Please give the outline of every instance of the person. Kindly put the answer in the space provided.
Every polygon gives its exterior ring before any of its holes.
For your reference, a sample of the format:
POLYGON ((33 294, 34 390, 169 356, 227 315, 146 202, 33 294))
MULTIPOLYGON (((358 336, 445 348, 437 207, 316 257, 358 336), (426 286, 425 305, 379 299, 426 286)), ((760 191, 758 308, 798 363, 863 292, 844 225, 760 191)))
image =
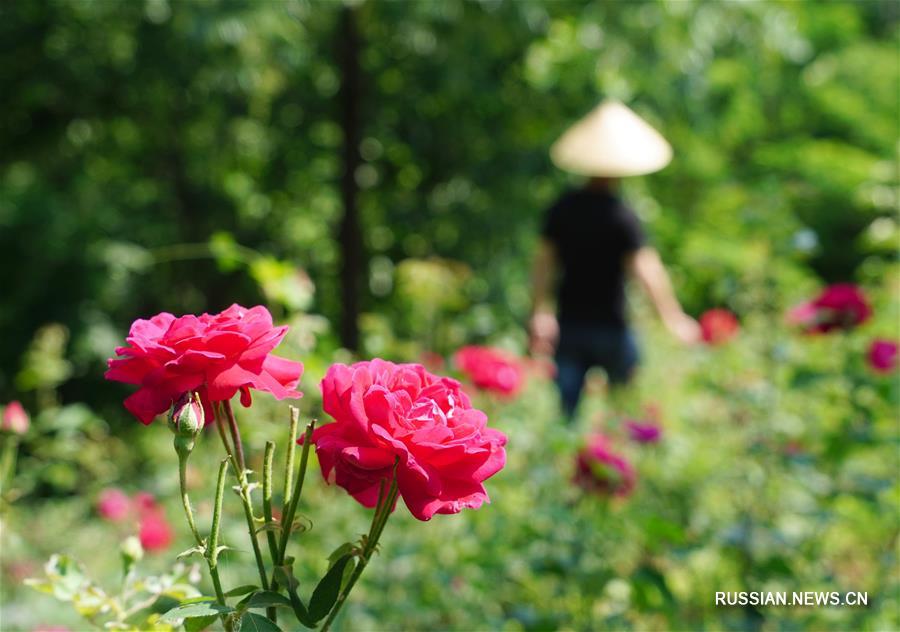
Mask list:
POLYGON ((627 319, 625 289, 627 275, 633 276, 646 291, 664 325, 680 341, 691 344, 700 338, 699 324, 685 313, 676 297, 667 272, 656 250, 648 244, 637 215, 620 199, 620 178, 646 174, 663 168, 671 159, 671 148, 661 135, 622 103, 606 100, 570 129, 552 146, 551 157, 558 168, 589 177, 583 187, 564 193, 547 213, 533 266, 533 308, 530 323, 531 351, 537 355, 555 354, 556 378, 566 418, 573 419, 588 370, 595 366, 603 368, 612 388, 629 383, 639 362, 638 345, 627 319))

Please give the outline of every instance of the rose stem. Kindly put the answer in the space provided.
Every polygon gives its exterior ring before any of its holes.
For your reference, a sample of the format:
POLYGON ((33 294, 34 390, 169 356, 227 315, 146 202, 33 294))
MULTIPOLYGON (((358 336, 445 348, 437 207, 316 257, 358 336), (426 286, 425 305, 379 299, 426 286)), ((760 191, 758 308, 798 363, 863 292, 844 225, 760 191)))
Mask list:
POLYGON ((198 545, 202 547, 204 546, 203 540, 198 531, 192 511, 188 492, 186 472, 187 468, 188 455, 179 453, 179 479, 182 501, 186 517, 193 535, 198 545))
MULTIPOLYGON (((218 548, 218 542, 224 493, 226 473, 229 461, 228 459, 223 459, 220 464, 218 473, 213 515, 209 540, 205 548, 204 556, 207 562, 213 582, 218 602, 224 606, 226 603, 217 568, 218 548)), ((227 615, 223 613, 222 618, 223 624, 228 632, 232 632, 234 626, 227 615)))
MULTIPOLYGON (((317 420, 313 419, 307 426, 304 436, 303 446, 301 450, 300 468, 297 475, 298 479, 290 499, 285 506, 281 521, 282 530, 280 544, 278 550, 278 558, 274 566, 283 566, 286 554, 287 542, 290 535, 296 510, 301 495, 307 467, 312 434, 317 420)), ((273 568, 273 574, 271 585, 273 591, 278 591, 278 582, 273 568)), ((294 427, 294 410, 292 406, 292 424, 291 441, 293 446, 296 431, 294 427)), ((292 472, 286 470, 286 478, 291 477, 292 472)))
POLYGON ((296 484, 294 487, 291 499, 285 510, 285 513, 282 519, 282 531, 279 552, 279 565, 283 563, 285 556, 288 541, 300 496, 302 492, 307 467, 312 435, 315 426, 316 420, 312 420, 307 426, 304 437, 304 441, 301 453, 300 465, 296 484))
POLYGON ((321 628, 320 632, 327 632, 335 619, 357 581, 361 575, 376 548, 378 540, 383 531, 399 492, 395 466, 390 488, 383 504, 376 507, 370 531, 370 535, 367 539, 358 563, 345 588, 339 595, 333 608, 321 628))
MULTIPOLYGON (((272 464, 274 453, 275 445, 273 441, 267 441, 265 447, 263 471, 263 506, 265 521, 265 528, 270 555, 274 565, 278 565, 278 544, 274 533, 272 529, 273 525, 272 504, 272 464)), ((267 609, 267 615, 273 622, 277 622, 277 614, 275 606, 267 609)))
POLYGON ((289 441, 287 447, 287 455, 285 465, 283 495, 282 502, 287 503, 292 494, 294 459, 296 448, 296 443, 299 424, 299 409, 293 406, 289 406, 290 416, 290 420, 289 441))
MULTIPOLYGON (((223 443, 230 459, 236 470, 235 474, 240 487, 239 495, 242 501, 250 538, 260 577, 262 589, 268 590, 268 579, 258 541, 254 522, 251 502, 249 494, 245 471, 239 464, 228 444, 221 415, 216 414, 216 420, 223 443)), ((230 424, 233 428, 232 437, 240 444, 240 435, 237 429, 237 425, 229 400, 223 400, 222 405, 230 424)))

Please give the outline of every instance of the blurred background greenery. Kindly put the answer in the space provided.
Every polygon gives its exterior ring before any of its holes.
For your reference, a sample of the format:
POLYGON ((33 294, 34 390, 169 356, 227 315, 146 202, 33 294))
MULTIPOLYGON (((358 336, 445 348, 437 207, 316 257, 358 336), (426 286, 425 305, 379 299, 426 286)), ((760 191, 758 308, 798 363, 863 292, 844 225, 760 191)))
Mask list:
MULTIPOLYGON (((16 578, 62 545, 42 523, 78 525, 101 486, 112 484, 172 495, 168 439, 133 422, 120 406, 127 388, 102 381, 103 365, 136 317, 220 310, 233 302, 269 305, 277 319, 294 325, 283 354, 306 362, 304 414, 315 415, 316 382, 329 362, 356 354, 407 360, 485 340, 523 351, 529 300, 529 262, 543 211, 573 180, 552 168, 546 150, 566 126, 605 97, 621 98, 661 131, 675 147, 675 161, 658 175, 627 182, 625 192, 669 265, 688 312, 725 305, 750 324, 737 348, 711 359, 696 351, 683 363, 635 302, 649 357, 646 389, 661 398, 674 435, 660 458, 645 458, 651 485, 627 512, 594 513, 553 494, 565 482, 570 433, 556 427, 550 387, 537 385, 499 415, 512 439, 511 466, 493 506, 449 526, 408 524, 411 540, 387 534, 384 547, 408 548, 387 570, 410 627, 736 627, 827 625, 897 627, 896 605, 836 615, 713 611, 706 592, 781 581, 811 589, 841 582, 896 598, 896 471, 896 379, 874 383, 854 358, 871 334, 897 339, 898 151, 900 80, 897 2, 594 2, 550 1, 330 2, 24 0, 0 4, 0 266, 7 273, 0 304, 0 401, 20 399, 35 418, 34 438, 23 445, 19 506, 38 512, 40 526, 4 546, 4 603, 17 604, 16 625, 35 625, 16 578), (801 350, 795 340, 770 339, 783 310, 831 281, 857 281, 874 295, 878 316, 861 337, 801 350), (466 531, 443 565, 454 576, 423 578, 421 556, 443 538, 443 527, 466 531), (545 502, 536 516, 522 508, 526 479, 545 502), (801 441, 804 458, 785 457, 767 441, 801 441), (756 498, 733 498, 728 492, 755 480, 756 498), (784 531, 772 521, 773 506, 791 507, 784 531), (559 454, 531 472, 526 465, 547 454, 559 454), (793 481, 807 486, 785 499, 793 481), (562 515, 573 521, 551 535, 562 515)), ((375 580, 361 589, 369 628, 405 620, 377 605, 375 580)), ((255 444, 284 424, 261 417, 255 444)), ((93 542, 105 525, 92 524, 70 542, 93 542)))

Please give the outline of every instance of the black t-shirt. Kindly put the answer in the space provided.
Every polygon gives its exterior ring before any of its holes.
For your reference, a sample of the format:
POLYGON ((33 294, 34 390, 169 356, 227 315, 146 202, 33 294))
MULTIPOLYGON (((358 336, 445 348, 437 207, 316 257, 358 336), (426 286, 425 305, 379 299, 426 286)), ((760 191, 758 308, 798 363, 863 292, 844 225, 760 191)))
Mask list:
POLYGON ((555 245, 562 269, 562 276, 558 290, 559 320, 586 324, 625 326, 625 257, 640 248, 646 240, 638 218, 619 198, 608 192, 582 189, 566 193, 548 211, 542 234, 555 245))

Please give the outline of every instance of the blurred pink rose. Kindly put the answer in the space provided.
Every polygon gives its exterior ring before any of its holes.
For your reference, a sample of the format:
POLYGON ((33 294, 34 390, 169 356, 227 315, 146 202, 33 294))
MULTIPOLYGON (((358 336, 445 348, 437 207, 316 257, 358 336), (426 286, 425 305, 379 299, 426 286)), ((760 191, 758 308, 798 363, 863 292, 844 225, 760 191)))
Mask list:
POLYGON ((172 530, 161 510, 147 512, 141 517, 139 525, 139 537, 141 544, 146 551, 155 552, 167 549, 171 544, 174 538, 172 530))
POLYGON ((170 313, 161 313, 148 320, 139 319, 132 324, 127 340, 128 346, 116 348, 116 353, 125 358, 109 359, 109 368, 105 375, 106 379, 139 385, 140 389, 125 400, 125 407, 144 424, 149 424, 155 416, 164 412, 184 393, 195 390, 200 394, 208 424, 214 420, 212 402, 227 400, 240 391, 242 405, 249 406, 251 402, 250 388, 271 393, 277 399, 301 397, 296 388, 303 369, 302 364, 269 354, 281 341, 289 328, 273 326, 271 315, 265 307, 259 306, 248 309, 235 304, 218 314, 188 315, 177 318, 170 313))
POLYGON ((614 452, 608 438, 600 434, 594 434, 589 437, 586 445, 578 454, 576 458, 576 470, 574 480, 577 484, 587 491, 601 495, 626 496, 632 492, 636 484, 636 473, 633 467, 625 457, 614 452))
POLYGON ((661 439, 662 429, 658 423, 648 420, 643 421, 633 420, 625 420, 624 425, 629 435, 630 439, 638 443, 656 443, 661 439))
POLYGON ((12 401, 4 408, 2 416, 2 422, 0 422, 0 430, 22 435, 28 431, 30 424, 30 420, 28 415, 22 406, 19 401, 12 401))
POLYGON ((502 350, 490 347, 476 346, 466 346, 456 352, 454 359, 457 366, 472 382, 477 387, 504 395, 511 396, 516 394, 522 385, 522 368, 518 360, 502 350))
POLYGON ((898 353, 898 346, 896 342, 884 339, 874 339, 870 345, 868 352, 868 361, 871 367, 876 371, 882 373, 891 373, 897 365, 898 353))
POLYGON ((490 499, 482 483, 505 466, 506 435, 487 426, 487 417, 482 411, 472 408, 469 399, 454 379, 432 375, 419 364, 398 364, 375 359, 350 366, 339 364, 331 366, 322 382, 323 408, 336 421, 316 429, 313 439, 324 479, 342 487, 367 508, 376 505, 380 481, 391 478, 396 459, 399 492, 412 514, 419 520, 428 520, 436 513, 455 513, 464 508, 477 508, 490 499))
POLYGON ((107 488, 101 492, 97 502, 97 510, 101 517, 109 521, 118 522, 125 519, 129 515, 131 508, 131 501, 127 495, 122 490, 115 488, 107 488))
POLYGON ((850 329, 863 323, 871 317, 872 310, 860 288, 853 284, 837 284, 826 287, 814 300, 799 305, 790 310, 787 317, 790 323, 802 326, 807 333, 826 333, 836 329, 850 329))

